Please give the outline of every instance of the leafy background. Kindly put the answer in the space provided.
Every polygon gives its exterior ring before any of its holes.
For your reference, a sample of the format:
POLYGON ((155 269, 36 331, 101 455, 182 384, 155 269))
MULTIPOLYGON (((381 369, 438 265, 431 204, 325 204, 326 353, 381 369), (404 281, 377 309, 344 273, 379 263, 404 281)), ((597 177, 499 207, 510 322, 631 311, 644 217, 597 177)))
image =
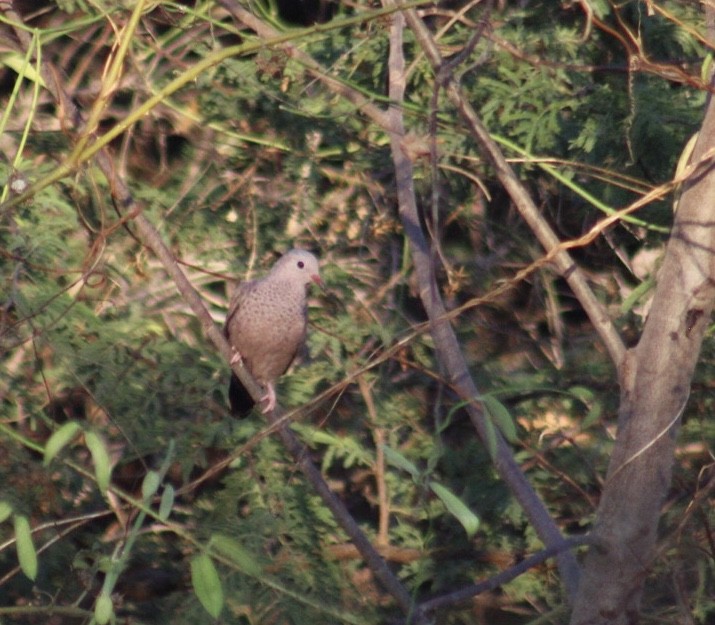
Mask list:
MULTIPOLYGON (((10 516, 0 528, 0 619, 16 622, 88 622, 108 575, 118 574, 110 596, 123 623, 202 623, 209 618, 191 568, 206 546, 222 536, 230 547, 211 551, 224 597, 220 623, 385 623, 398 613, 326 509, 259 416, 236 422, 226 412, 227 366, 206 340, 194 316, 111 196, 108 181, 90 159, 43 185, 71 160, 74 141, 65 112, 40 85, 33 58, 54 64, 77 105, 89 111, 100 92, 131 7, 59 1, 14 3, 16 14, 0 13, 8 44, 0 48, 2 109, 0 177, 5 201, 19 182, 39 185, 32 198, 0 212, 0 474, 3 502, 30 522, 39 565, 34 582, 19 569, 10 516), (41 452, 52 432, 68 422, 100 435, 113 466, 112 484, 135 500, 103 494, 94 480, 92 457, 82 435, 72 439, 48 465, 41 452), (36 36, 37 47, 23 50, 13 33, 19 16, 36 36), (156 492, 141 491, 151 469, 164 479, 156 492), (169 492, 170 515, 157 515, 160 494, 169 492)), ((503 484, 436 363, 396 207, 394 174, 386 134, 348 102, 317 84, 301 63, 277 47, 262 45, 208 67, 142 115, 110 143, 115 165, 220 324, 234 282, 262 272, 290 246, 307 247, 320 255, 327 290, 311 294, 309 343, 301 365, 282 379, 279 397, 285 407, 304 406, 293 427, 333 488, 415 597, 443 593, 505 569, 542 546, 503 484), (448 487, 481 521, 472 536, 429 486, 430 480, 448 487)), ((500 3, 490 13, 478 2, 448 2, 422 7, 445 55, 459 53, 484 18, 490 24, 458 70, 464 89, 545 216, 563 239, 577 238, 601 217, 672 177, 687 141, 698 129, 707 92, 698 85, 706 50, 697 2, 660 2, 654 16, 639 1, 614 5, 598 0, 590 21, 582 3, 500 3), (650 65, 628 66, 636 49, 650 65)), ((479 387, 491 397, 494 422, 509 437, 519 462, 565 533, 581 533, 591 524, 613 438, 618 389, 612 365, 566 284, 545 266, 507 289, 500 288, 543 253, 458 120, 413 41, 407 40, 407 119, 415 150, 416 185, 426 231, 434 238, 439 283, 451 308, 467 304, 453 322, 479 387), (439 159, 429 159, 433 139, 439 159)), ((643 606, 649 622, 706 623, 714 612, 712 508, 695 494, 712 465, 712 344, 706 342, 681 437, 674 484, 664 508, 662 548, 643 606)), ((214 52, 257 39, 217 2, 155 2, 143 13, 120 79, 101 112, 100 137, 214 52)), ((378 13, 379 3, 254 3, 246 5, 349 86, 385 108, 389 19, 378 13)), ((645 317, 650 284, 672 217, 673 197, 647 207, 574 253, 625 337, 636 337, 645 317)), ((554 567, 546 563, 493 592, 436 615, 439 623, 564 622, 563 594, 554 567)))

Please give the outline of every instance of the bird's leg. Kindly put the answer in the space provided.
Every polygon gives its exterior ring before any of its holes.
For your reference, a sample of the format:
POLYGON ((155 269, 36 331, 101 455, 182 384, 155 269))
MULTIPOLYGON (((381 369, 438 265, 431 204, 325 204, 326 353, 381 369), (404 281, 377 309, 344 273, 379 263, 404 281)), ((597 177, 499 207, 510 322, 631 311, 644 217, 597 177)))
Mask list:
POLYGON ((265 386, 266 390, 266 394, 261 398, 261 402, 267 401, 266 406, 262 409, 262 414, 267 414, 275 409, 277 399, 275 389, 273 383, 268 382, 265 386))
POLYGON ((230 363, 231 365, 238 364, 243 362, 243 358, 239 352, 235 347, 231 346, 231 354, 230 363))

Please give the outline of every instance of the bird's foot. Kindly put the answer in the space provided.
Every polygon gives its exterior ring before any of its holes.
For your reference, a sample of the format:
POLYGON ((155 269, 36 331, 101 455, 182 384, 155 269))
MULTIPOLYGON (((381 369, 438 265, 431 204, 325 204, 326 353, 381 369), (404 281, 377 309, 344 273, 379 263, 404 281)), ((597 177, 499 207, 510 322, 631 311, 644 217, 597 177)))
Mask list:
POLYGON ((231 349, 232 354, 230 360, 230 364, 233 365, 238 364, 243 362, 243 359, 241 355, 238 351, 238 350, 233 347, 231 349))
POLYGON ((265 406, 262 410, 262 414, 266 414, 273 411, 275 409, 277 400, 275 390, 273 385, 269 383, 266 386, 266 394, 261 398, 261 402, 266 402, 265 406))

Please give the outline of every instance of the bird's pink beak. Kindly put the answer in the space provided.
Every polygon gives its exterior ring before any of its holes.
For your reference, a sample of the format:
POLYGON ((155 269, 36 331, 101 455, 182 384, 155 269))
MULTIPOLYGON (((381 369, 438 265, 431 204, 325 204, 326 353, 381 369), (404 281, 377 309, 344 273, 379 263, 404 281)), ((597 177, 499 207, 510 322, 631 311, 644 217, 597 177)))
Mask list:
POLYGON ((322 288, 324 288, 324 284, 321 278, 318 274, 315 274, 311 276, 311 280, 315 283, 322 288))

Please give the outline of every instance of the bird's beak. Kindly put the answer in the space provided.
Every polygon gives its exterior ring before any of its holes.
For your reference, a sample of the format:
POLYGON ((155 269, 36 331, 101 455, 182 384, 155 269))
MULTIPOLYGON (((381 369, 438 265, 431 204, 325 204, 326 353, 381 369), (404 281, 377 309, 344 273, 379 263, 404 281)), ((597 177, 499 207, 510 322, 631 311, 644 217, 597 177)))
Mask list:
POLYGON ((318 274, 315 274, 311 276, 311 280, 316 284, 323 290, 325 286, 324 283, 321 278, 318 274))

